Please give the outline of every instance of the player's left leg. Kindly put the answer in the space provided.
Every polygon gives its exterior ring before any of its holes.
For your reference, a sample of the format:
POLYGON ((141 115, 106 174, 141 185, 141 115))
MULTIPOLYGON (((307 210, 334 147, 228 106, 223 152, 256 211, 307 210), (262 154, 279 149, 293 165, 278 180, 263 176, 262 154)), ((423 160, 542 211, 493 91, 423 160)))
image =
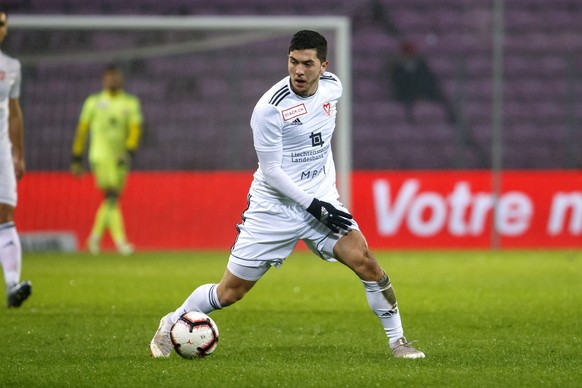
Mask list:
POLYGON ((96 213, 89 237, 87 241, 87 246, 90 252, 94 255, 99 254, 100 250, 100 243, 109 221, 110 206, 105 198, 101 203, 96 213))
POLYGON ((351 231, 339 239, 333 249, 334 257, 354 271, 363 283, 366 292, 366 296, 370 307, 379 318, 389 340, 390 346, 395 357, 404 358, 424 358, 424 353, 413 348, 405 339, 397 301, 391 282, 387 275, 368 248, 366 240, 360 231, 356 229, 351 231))
POLYGON ((296 231, 304 223, 300 220, 305 217, 305 211, 298 206, 294 210, 285 205, 254 200, 250 195, 248 207, 243 214, 243 223, 236 225, 239 232, 231 252, 227 266, 222 278, 218 284, 205 284, 197 287, 179 308, 163 317, 157 330, 150 344, 151 354, 155 357, 169 357, 172 349, 170 334, 171 327, 185 312, 198 311, 209 314, 213 311, 233 304, 242 299, 272 266, 279 267, 282 263, 284 258, 290 255, 297 242, 296 231))
POLYGON ((31 284, 27 281, 20 282, 22 259, 22 253, 20 240, 13 220, 14 207, 8 204, 0 203, 0 261, 2 266, 7 295, 7 303, 8 307, 19 307, 31 295, 31 284))

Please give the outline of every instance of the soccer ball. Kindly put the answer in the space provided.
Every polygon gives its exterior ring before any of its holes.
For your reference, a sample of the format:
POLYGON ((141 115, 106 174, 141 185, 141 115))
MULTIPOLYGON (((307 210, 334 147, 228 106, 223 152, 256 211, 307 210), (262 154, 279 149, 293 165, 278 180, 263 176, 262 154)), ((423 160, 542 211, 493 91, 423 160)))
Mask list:
POLYGON ((189 359, 208 356, 213 353, 218 344, 219 332, 215 323, 210 317, 203 313, 194 311, 183 314, 172 327, 170 333, 172 343, 176 352, 184 358, 189 359))

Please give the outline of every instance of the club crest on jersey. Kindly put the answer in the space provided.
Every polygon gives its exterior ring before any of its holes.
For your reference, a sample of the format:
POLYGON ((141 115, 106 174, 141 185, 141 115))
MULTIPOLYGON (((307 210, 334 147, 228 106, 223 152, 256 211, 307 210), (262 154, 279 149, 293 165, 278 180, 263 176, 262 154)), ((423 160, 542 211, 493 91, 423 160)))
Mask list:
POLYGON ((4 80, 5 79, 5 75, 6 75, 5 71, 1 70, 0 71, 0 80, 4 80))
POLYGON ((324 112, 327 116, 331 116, 331 104, 332 103, 328 102, 324 104, 323 103, 323 108, 324 112))
POLYGON ((307 114, 307 110, 304 104, 303 103, 298 105, 285 109, 281 111, 284 121, 287 121, 300 116, 307 114))

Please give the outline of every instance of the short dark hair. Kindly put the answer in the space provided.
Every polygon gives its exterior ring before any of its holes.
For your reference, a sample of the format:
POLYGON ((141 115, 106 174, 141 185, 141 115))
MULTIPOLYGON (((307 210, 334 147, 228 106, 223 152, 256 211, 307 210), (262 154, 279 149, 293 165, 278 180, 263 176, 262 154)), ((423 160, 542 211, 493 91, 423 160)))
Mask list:
POLYGON ((111 72, 117 71, 121 71, 121 66, 116 63, 109 63, 105 66, 104 70, 106 73, 111 72))
POLYGON ((301 30, 294 34, 291 40, 289 48, 288 53, 295 50, 315 49, 317 53, 318 58, 322 63, 326 61, 327 55, 327 41, 324 36, 323 36, 317 32, 309 30, 301 30))

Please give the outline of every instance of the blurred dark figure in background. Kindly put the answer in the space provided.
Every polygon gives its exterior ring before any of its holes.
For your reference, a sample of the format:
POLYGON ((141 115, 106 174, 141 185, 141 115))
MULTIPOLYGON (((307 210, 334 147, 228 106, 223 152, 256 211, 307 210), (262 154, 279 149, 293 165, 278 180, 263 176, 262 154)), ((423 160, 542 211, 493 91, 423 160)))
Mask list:
POLYGON ((395 99, 403 104, 407 120, 410 124, 414 122, 414 105, 416 101, 421 100, 433 101, 442 105, 449 123, 454 124, 458 121, 452 105, 442 90, 437 78, 430 68, 425 60, 418 52, 414 43, 410 41, 404 41, 401 46, 401 52, 391 64, 390 73, 393 93, 395 99))
POLYGON ((400 37, 400 32, 393 20, 390 11, 378 0, 369 0, 368 2, 360 6, 353 12, 352 23, 354 30, 365 27, 376 26, 381 27, 385 32, 391 36, 396 37, 400 37))

